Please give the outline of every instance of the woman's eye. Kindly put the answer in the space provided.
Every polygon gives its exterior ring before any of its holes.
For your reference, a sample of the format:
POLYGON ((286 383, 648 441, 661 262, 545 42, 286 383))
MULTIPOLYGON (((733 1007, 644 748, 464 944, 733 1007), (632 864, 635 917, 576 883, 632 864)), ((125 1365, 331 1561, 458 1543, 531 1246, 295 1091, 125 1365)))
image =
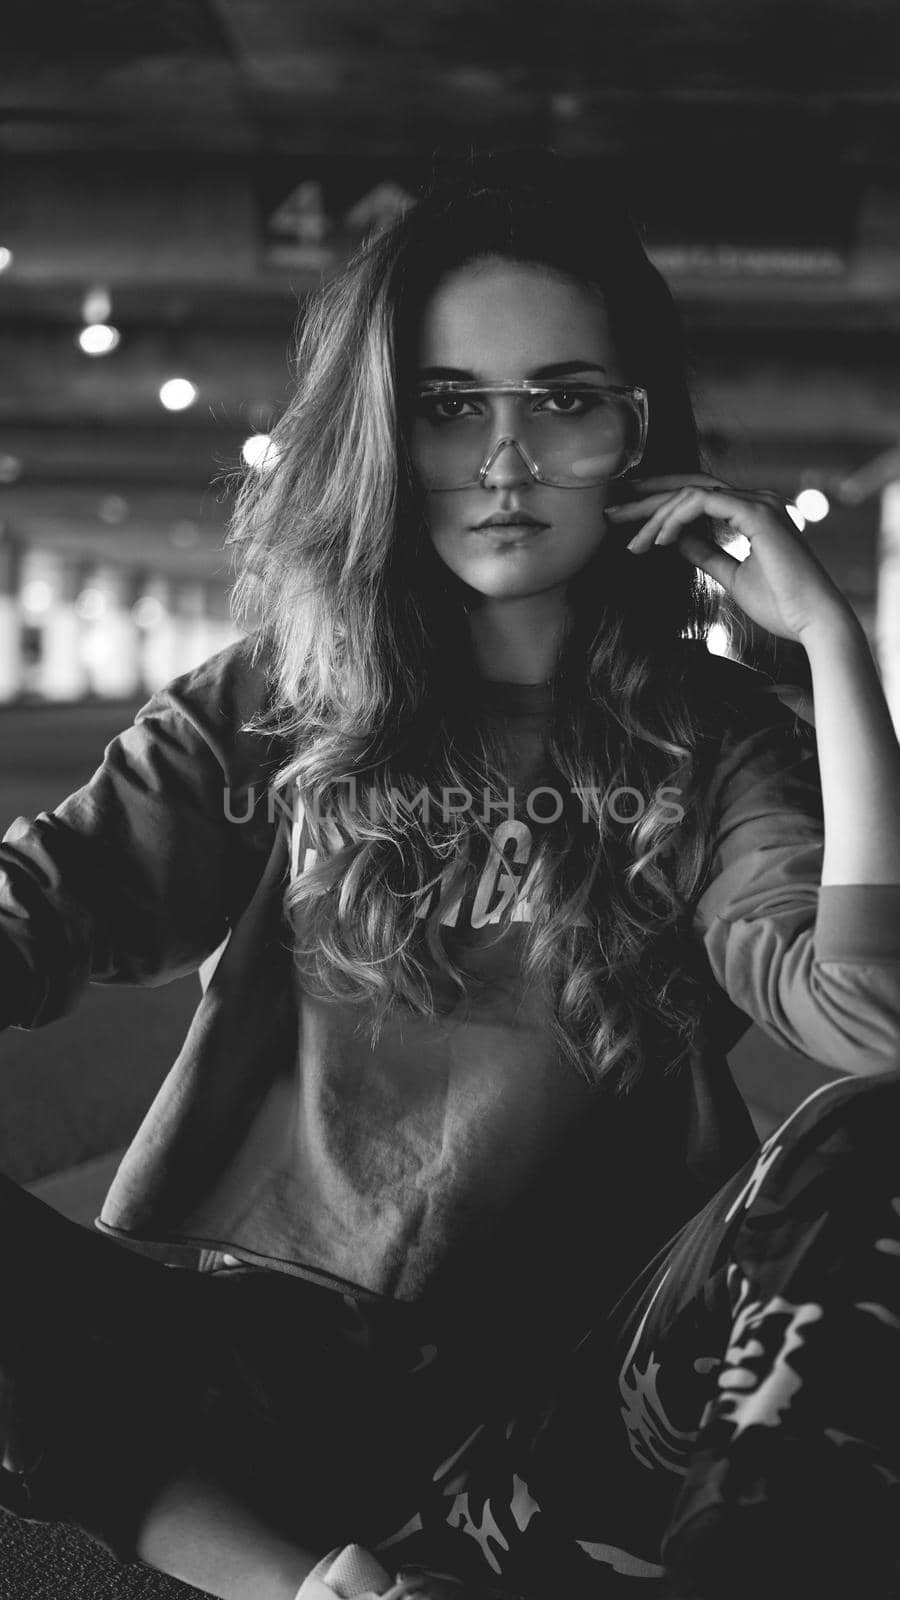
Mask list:
POLYGON ((420 402, 422 412, 427 419, 434 422, 452 421, 466 414, 464 408, 471 408, 471 402, 462 396, 448 396, 424 397, 420 402))
POLYGON ((543 409, 552 405, 567 414, 577 414, 579 410, 584 409, 585 403, 583 397, 568 391, 556 391, 541 402, 539 409, 543 409))

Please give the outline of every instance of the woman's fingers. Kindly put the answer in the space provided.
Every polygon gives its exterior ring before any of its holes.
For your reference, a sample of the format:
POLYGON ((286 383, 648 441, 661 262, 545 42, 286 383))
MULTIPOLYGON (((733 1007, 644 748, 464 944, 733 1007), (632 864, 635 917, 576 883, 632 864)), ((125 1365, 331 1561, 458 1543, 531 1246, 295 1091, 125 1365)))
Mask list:
MULTIPOLYGON (((431 1600, 432 1590, 427 1587, 427 1581, 423 1574, 415 1577, 403 1580, 395 1585, 385 1593, 381 1600, 410 1600, 410 1597, 417 1596, 421 1600, 431 1600)), ((458 1589, 457 1594, 461 1597, 462 1591, 458 1589)))
POLYGON ((402 1576, 404 1569, 397 1573, 398 1582, 382 1598, 382 1600, 407 1600, 414 1596, 419 1600, 469 1600, 469 1596, 474 1597, 475 1593, 463 1581, 444 1574, 430 1573, 426 1571, 412 1572, 406 1577, 402 1576))
POLYGON ((694 488, 683 488, 674 495, 666 495, 656 509, 629 542, 628 549, 637 547, 644 549, 650 547, 674 510, 693 501, 700 491, 694 488))

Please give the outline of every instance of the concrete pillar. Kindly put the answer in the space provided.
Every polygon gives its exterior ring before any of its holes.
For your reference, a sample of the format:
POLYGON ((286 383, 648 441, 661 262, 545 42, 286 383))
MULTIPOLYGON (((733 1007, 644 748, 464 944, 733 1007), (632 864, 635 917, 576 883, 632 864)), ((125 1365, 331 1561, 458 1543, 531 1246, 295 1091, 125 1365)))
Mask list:
POLYGON ((876 654, 885 694, 896 730, 900 736, 900 477, 886 484, 882 490, 875 627, 876 654))
POLYGON ((139 693, 141 686, 140 636, 131 608, 131 582, 128 574, 119 568, 104 563, 91 568, 77 603, 83 626, 83 657, 93 693, 104 698, 131 698, 139 693))
POLYGON ((176 621, 176 675, 187 672, 201 664, 210 655, 206 592, 203 582, 183 581, 175 588, 173 596, 173 609, 176 621))
POLYGON ((12 701, 18 697, 24 686, 24 677, 21 644, 21 619, 19 599, 21 553, 19 545, 0 528, 0 703, 12 701))
POLYGON ((83 698, 90 687, 82 650, 82 625, 75 606, 81 579, 79 565, 63 552, 31 545, 23 553, 20 576, 19 599, 23 619, 39 642, 35 659, 29 667, 29 690, 44 699, 55 701, 71 701, 83 698))
POLYGON ((238 641, 242 636, 242 630, 237 628, 231 618, 229 602, 230 589, 222 580, 207 585, 207 619, 208 635, 207 654, 212 655, 238 641))
POLYGON ((139 583, 139 591, 133 609, 141 631, 141 673, 144 690, 152 694, 166 686, 177 674, 177 626, 172 607, 172 585, 170 580, 158 574, 146 574, 139 583))

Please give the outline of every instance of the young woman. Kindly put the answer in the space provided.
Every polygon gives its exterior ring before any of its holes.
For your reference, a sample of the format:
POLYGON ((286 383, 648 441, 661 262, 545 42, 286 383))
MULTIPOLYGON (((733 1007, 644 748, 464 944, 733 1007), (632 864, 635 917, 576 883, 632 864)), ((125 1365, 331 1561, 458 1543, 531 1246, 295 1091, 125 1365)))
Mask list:
POLYGON ((92 1237, 4 1184, 5 1503, 24 1517, 71 1520, 124 1558, 139 1558, 226 1600, 352 1595, 723 1596, 894 1592, 900 1428, 892 1374, 900 1325, 897 1129, 900 1055, 900 753, 874 665, 856 618, 772 492, 738 489, 701 469, 676 308, 623 210, 574 186, 562 161, 536 152, 476 159, 427 193, 310 301, 298 343, 296 392, 275 432, 274 466, 241 487, 231 535, 244 640, 158 693, 110 746, 91 783, 48 813, 12 824, 0 849, 1 1023, 35 1028, 71 1012, 88 982, 156 983, 201 967, 205 992, 183 1048, 119 1169, 92 1237), (725 1055, 749 1024, 844 1075, 807 1101, 759 1151, 725 1055), (705 649, 720 594, 756 624, 805 648, 813 677, 815 726, 790 713, 763 675, 705 649))

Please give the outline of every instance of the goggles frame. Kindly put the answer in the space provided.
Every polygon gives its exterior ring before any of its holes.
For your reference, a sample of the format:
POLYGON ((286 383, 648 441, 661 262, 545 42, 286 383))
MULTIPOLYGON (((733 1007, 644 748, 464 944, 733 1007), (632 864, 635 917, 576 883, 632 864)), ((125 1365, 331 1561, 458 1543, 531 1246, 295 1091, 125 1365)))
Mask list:
MULTIPOLYGON (((640 464, 645 450, 649 421, 648 394, 643 386, 600 385, 588 382, 555 380, 549 383, 526 380, 501 380, 492 384, 481 384, 467 380, 430 380, 415 386, 412 392, 413 399, 447 396, 522 394, 548 398, 558 393, 575 394, 581 393, 611 395, 629 402, 636 413, 639 425, 639 437, 624 466, 616 473, 597 479, 597 483, 616 480, 640 464)), ((510 444, 516 449, 535 481, 558 488, 575 489, 598 486, 587 482, 579 484, 562 484, 544 475, 535 461, 514 436, 508 435, 498 440, 490 450, 477 474, 467 482, 443 489, 429 489, 433 493, 445 493, 476 485, 484 486, 486 476, 499 453, 510 444)))

